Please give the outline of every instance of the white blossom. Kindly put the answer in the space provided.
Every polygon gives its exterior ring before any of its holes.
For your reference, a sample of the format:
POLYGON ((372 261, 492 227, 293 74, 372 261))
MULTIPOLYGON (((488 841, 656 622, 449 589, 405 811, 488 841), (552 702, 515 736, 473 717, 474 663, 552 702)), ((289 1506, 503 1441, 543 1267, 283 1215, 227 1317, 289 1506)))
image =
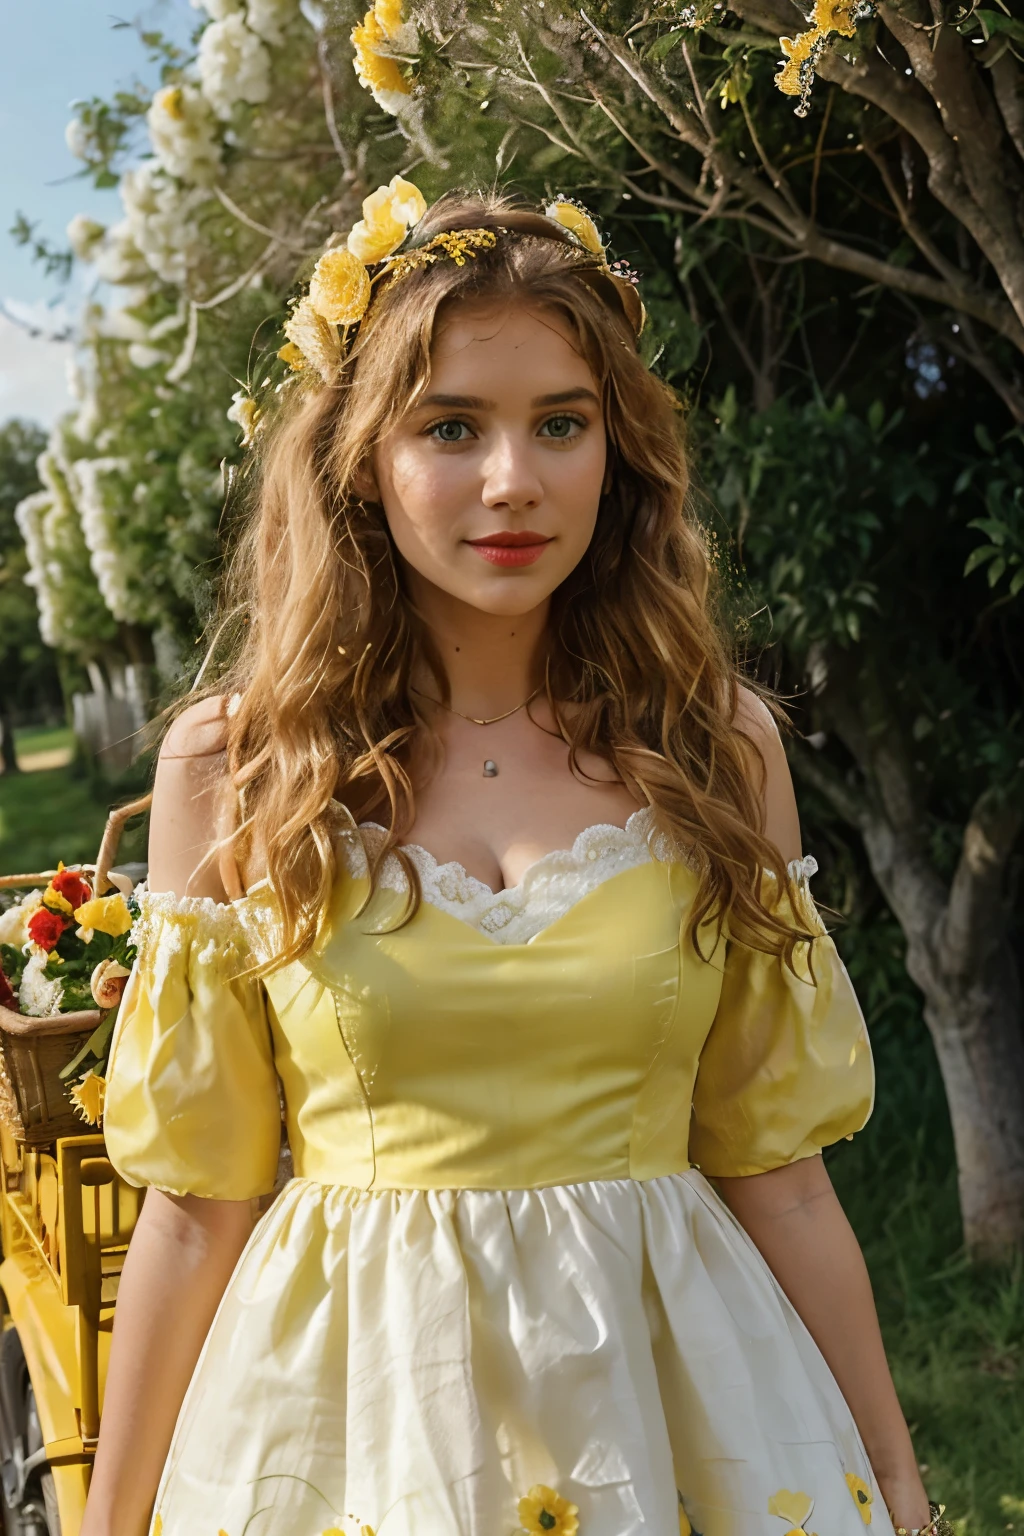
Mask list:
POLYGON ((134 239, 129 221, 125 218, 109 228, 98 247, 95 259, 97 272, 100 277, 114 285, 137 284, 147 273, 147 264, 134 239))
POLYGON ((59 644, 59 612, 51 579, 51 563, 48 558, 46 530, 47 522, 55 508, 54 499, 48 491, 42 490, 33 494, 18 503, 15 510, 16 521, 24 543, 29 569, 24 582, 35 589, 39 618, 39 626, 42 639, 49 647, 59 644))
POLYGON ((93 260, 106 232, 106 226, 84 214, 76 214, 67 225, 66 234, 74 255, 83 262, 89 262, 93 260))
POLYGON ((201 35, 197 62, 203 93, 218 116, 227 121, 238 101, 256 104, 264 102, 270 94, 270 57, 267 47, 256 34, 247 27, 241 15, 232 14, 207 26, 201 35))
POLYGON ((27 922, 32 913, 42 904, 42 890, 33 890, 14 905, 0 913, 0 944, 7 944, 20 950, 29 941, 27 922))
POLYGON ((73 118, 68 123, 65 130, 65 140, 67 147, 74 157, 84 160, 88 160, 95 147, 93 137, 85 124, 79 118, 73 118))
POLYGON ((248 26, 267 43, 273 46, 281 46, 284 40, 284 30, 299 12, 298 0, 248 0, 246 16, 248 26))
POLYGON ((200 233, 194 218, 195 209, 209 195, 201 190, 183 188, 154 161, 146 161, 140 166, 122 174, 120 193, 132 239, 151 269, 165 282, 179 286, 186 282, 190 264, 203 253, 200 233))
POLYGON ((147 124, 153 152, 163 169, 170 175, 190 183, 207 184, 214 178, 221 164, 221 150, 217 123, 203 94, 194 85, 167 86, 156 92, 147 114, 147 124))
POLYGON ((242 7, 242 0, 191 0, 192 7, 196 9, 205 9, 213 21, 220 21, 230 15, 238 12, 242 7))
POLYGON ((123 497, 117 495, 118 486, 111 483, 113 477, 125 474, 129 467, 126 460, 111 457, 75 460, 72 470, 83 535, 89 552, 90 563, 104 603, 118 622, 134 622, 138 616, 133 608, 130 588, 118 540, 118 524, 123 512, 123 497))
POLYGON ((43 974, 49 959, 49 953, 34 945, 24 970, 18 991, 19 1011, 38 1018, 58 1014, 63 996, 63 984, 58 980, 51 980, 43 974))

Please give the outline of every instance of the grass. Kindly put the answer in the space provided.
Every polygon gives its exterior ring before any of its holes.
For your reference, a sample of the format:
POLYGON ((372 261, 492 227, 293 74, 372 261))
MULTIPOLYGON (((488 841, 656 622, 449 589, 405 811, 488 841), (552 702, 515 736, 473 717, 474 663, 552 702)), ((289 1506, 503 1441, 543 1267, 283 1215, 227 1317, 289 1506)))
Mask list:
POLYGON ((49 750, 62 749, 73 750, 75 739, 72 730, 64 725, 56 727, 31 727, 15 730, 14 735, 18 755, 26 755, 49 750))
MULTIPOLYGON (((144 791, 144 770, 135 770, 116 780, 105 780, 80 762, 72 761, 67 767, 0 776, 0 874, 26 873, 55 868, 59 859, 68 864, 95 860, 110 807, 144 791)), ((142 828, 125 832, 118 854, 119 862, 145 858, 145 836, 142 828)), ((53 731, 27 737, 38 745, 19 740, 22 751, 42 750, 62 744, 53 731)))
MULTIPOLYGON (((889 940, 876 923, 866 939, 879 947, 864 959, 856 983, 868 1014, 878 1073, 878 1101, 867 1130, 829 1154, 830 1171, 863 1247, 871 1272, 891 1366, 931 1495, 945 1504, 963 1536, 989 1536, 1015 1530, 1024 1536, 1024 1261, 984 1268, 968 1265, 962 1250, 952 1140, 941 1081, 915 993, 901 972, 886 971, 882 949, 889 940)), ((140 774, 120 783, 99 780, 74 763, 67 768, 0 778, 0 873, 46 868, 95 857, 108 806, 142 791, 140 774)), ((119 858, 145 858, 143 829, 125 836, 119 858)), ((22 744, 26 752, 57 744, 49 732, 34 745, 22 744)))

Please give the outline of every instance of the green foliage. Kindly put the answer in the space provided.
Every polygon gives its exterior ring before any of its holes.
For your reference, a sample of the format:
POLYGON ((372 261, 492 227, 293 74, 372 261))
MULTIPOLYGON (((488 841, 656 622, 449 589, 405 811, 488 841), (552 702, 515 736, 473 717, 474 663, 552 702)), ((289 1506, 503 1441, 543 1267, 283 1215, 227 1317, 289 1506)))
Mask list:
POLYGON ((41 707, 59 708, 61 693, 54 653, 41 640, 35 595, 25 581, 29 567, 24 544, 14 516, 15 507, 24 498, 40 488, 36 462, 46 443, 46 436, 36 425, 13 419, 0 427, 0 672, 2 697, 10 708, 27 714, 41 707))
POLYGON ((1024 588, 1024 433, 1019 428, 1008 434, 997 451, 986 428, 979 426, 976 430, 978 443, 986 459, 967 464, 954 488, 959 493, 978 487, 984 498, 985 516, 971 519, 968 526, 985 534, 989 542, 977 546, 968 557, 964 570, 965 575, 983 567, 989 588, 996 587, 1008 577, 1008 598, 1015 598, 1024 588))

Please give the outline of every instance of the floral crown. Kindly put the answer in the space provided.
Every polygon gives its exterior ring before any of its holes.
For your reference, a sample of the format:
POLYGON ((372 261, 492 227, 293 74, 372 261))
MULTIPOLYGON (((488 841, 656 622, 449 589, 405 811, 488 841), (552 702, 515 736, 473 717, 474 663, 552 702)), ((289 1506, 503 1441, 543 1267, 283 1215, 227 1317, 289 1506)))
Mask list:
MULTIPOLYGON (((428 240, 403 252, 410 231, 421 221, 428 208, 418 187, 396 175, 388 185, 379 188, 362 202, 363 218, 353 226, 344 244, 334 245, 319 258, 306 292, 296 300, 283 329, 288 340, 277 355, 295 372, 313 373, 326 383, 333 381, 379 289, 444 259, 463 266, 482 250, 493 248, 501 237, 518 231, 501 226, 441 231, 428 240)), ((581 203, 561 197, 545 207, 544 215, 565 232, 565 237, 552 229, 550 238, 562 241, 567 249, 601 259, 579 268, 577 274, 608 301, 617 302, 638 337, 647 317, 637 289, 638 277, 622 260, 609 264, 594 220, 581 203)), ((529 232, 544 236, 543 226, 529 232)))

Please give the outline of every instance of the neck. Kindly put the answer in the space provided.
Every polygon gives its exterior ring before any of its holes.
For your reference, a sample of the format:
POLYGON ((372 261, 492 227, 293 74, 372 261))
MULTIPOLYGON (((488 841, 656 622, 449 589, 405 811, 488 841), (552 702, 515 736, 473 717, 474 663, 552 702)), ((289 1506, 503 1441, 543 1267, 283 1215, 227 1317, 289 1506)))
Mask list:
MULTIPOLYGON (((478 718, 496 716, 523 703, 543 681, 543 658, 549 609, 548 603, 524 615, 506 616, 491 614, 472 607, 434 588, 416 591, 413 597, 439 652, 449 683, 451 708, 461 714, 478 718)), ((435 685, 429 680, 419 685, 431 693, 435 685)))

